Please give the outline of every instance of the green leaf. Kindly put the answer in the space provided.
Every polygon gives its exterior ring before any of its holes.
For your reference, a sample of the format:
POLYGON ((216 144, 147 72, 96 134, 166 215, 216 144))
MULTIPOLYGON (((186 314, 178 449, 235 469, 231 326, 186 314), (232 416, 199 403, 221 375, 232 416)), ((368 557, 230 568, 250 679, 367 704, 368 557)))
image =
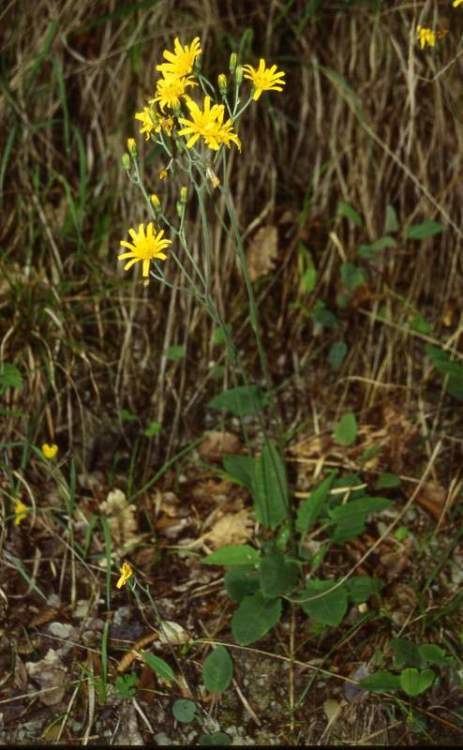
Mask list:
POLYGON ((260 560, 260 554, 256 549, 244 544, 242 545, 227 545, 215 551, 202 559, 202 564, 225 566, 239 566, 256 565, 260 560))
POLYGON ((358 266, 349 262, 344 262, 341 266, 340 272, 342 281, 349 291, 353 291, 359 287, 365 284, 367 280, 365 272, 358 266))
POLYGON ((330 348, 328 355, 328 361, 331 367, 335 370, 340 368, 344 360, 348 350, 348 348, 345 341, 339 341, 333 343, 330 348))
POLYGON ((6 390, 10 388, 17 389, 21 389, 23 385, 23 379, 20 370, 13 364, 5 362, 0 367, 0 395, 3 395, 6 390))
POLYGON ((253 486, 253 492, 254 508, 257 519, 265 528, 274 529, 288 516, 289 503, 288 488, 285 467, 274 441, 266 439, 260 458, 256 459, 253 486))
POLYGON ((209 735, 203 735, 199 738, 198 743, 201 746, 226 746, 231 744, 231 740, 229 736, 222 732, 216 732, 209 735))
POLYGON ((327 307, 323 300, 317 300, 310 315, 311 319, 319 326, 323 328, 336 328, 338 325, 338 319, 327 307))
POLYGON ((384 236, 371 243, 358 245, 357 254, 362 258, 368 260, 373 260, 377 257, 379 253, 385 249, 396 247, 396 242, 391 236, 384 236))
POLYGON ((337 216, 346 218, 354 224, 358 226, 362 226, 362 219, 360 215, 350 204, 342 200, 338 202, 337 209, 337 216))
POLYGON ((115 689, 118 696, 123 699, 129 699, 135 697, 138 681, 139 681, 137 675, 133 674, 125 674, 117 677, 115 683, 115 689))
POLYGON ((223 456, 223 465, 225 470, 234 481, 246 487, 252 492, 255 468, 255 460, 252 456, 244 455, 237 455, 231 454, 223 456))
POLYGON ((144 431, 144 435, 149 438, 152 437, 156 436, 161 431, 162 427, 160 423, 156 421, 151 421, 148 425, 144 431))
POLYGON ((175 360, 180 360, 184 358, 186 353, 185 347, 181 345, 172 345, 165 351, 165 355, 167 359, 177 361, 175 360))
POLYGON ((245 597, 242 601, 232 617, 231 626, 233 636, 239 645, 248 645, 258 640, 264 636, 277 624, 281 617, 282 611, 282 603, 281 599, 270 600, 265 598, 259 591, 256 594, 245 597))
POLYGON ((174 702, 172 707, 172 711, 174 716, 176 720, 186 724, 191 723, 195 719, 197 710, 196 704, 192 701, 187 699, 179 699, 174 702))
POLYGON ((234 602, 240 603, 245 596, 256 593, 259 589, 259 576, 256 570, 249 566, 238 566, 226 571, 224 578, 224 586, 227 593, 234 602))
POLYGON ((418 647, 411 641, 405 638, 393 638, 390 643, 394 656, 395 666, 399 669, 406 667, 423 667, 423 661, 418 647))
POLYGON ((418 647, 419 654, 426 664, 435 664, 439 666, 447 666, 453 663, 454 659, 446 654, 445 650, 434 644, 423 644, 418 647))
POLYGON ((208 402, 209 407, 219 410, 228 411, 233 415, 238 417, 255 415, 263 410, 267 406, 268 400, 268 395, 264 392, 260 386, 254 385, 248 386, 240 386, 228 389, 215 397, 208 402))
POLYGON ((384 472, 386 473, 381 473, 374 485, 374 489, 378 490, 383 489, 395 488, 401 486, 401 481, 400 477, 395 474, 384 472))
POLYGON ((399 229, 399 225, 396 212, 392 205, 388 204, 386 208, 386 213, 384 229, 385 234, 391 232, 395 232, 399 229))
POLYGON ((418 313, 410 320, 409 324, 410 330, 415 331, 419 333, 427 335, 432 332, 432 326, 422 315, 418 313))
POLYGON ((434 346, 427 345, 425 350, 428 357, 429 357, 436 368, 443 376, 448 375, 447 386, 447 392, 451 395, 459 400, 463 400, 463 365, 450 359, 450 355, 446 352, 434 346))
POLYGON ((349 597, 353 603, 358 604, 365 602, 374 594, 379 593, 381 586, 381 582, 377 579, 367 576, 356 576, 349 579, 346 583, 349 597))
POLYGON ((262 559, 259 569, 260 581, 261 590, 264 596, 271 598, 290 593, 295 587, 298 581, 298 565, 288 560, 282 552, 278 551, 273 551, 262 559))
POLYGON ((335 427, 334 434, 334 438, 337 443, 346 447, 351 445, 355 442, 357 435, 357 422, 355 416, 352 412, 348 412, 342 416, 342 417, 335 427))
POLYGON ((302 292, 307 294, 311 293, 314 289, 316 285, 317 279, 317 272, 316 267, 312 265, 307 268, 301 277, 300 284, 302 292))
POLYGON ((298 508, 296 523, 296 529, 302 534, 307 533, 318 519, 325 503, 327 499, 336 474, 333 472, 323 480, 310 494, 307 500, 303 501, 298 508))
POLYGON ((123 408, 118 413, 119 418, 121 422, 132 422, 138 420, 138 418, 135 414, 128 410, 123 408))
POLYGON ((231 326, 227 323, 225 326, 221 326, 214 329, 212 336, 212 343, 215 345, 223 344, 226 342, 227 336, 230 337, 232 332, 231 326))
POLYGON ((444 229, 443 225, 432 220, 425 220, 424 222, 408 227, 405 235, 407 239, 422 240, 429 238, 438 234, 442 233, 444 229))
POLYGON ((391 501, 385 498, 370 497, 365 495, 349 502, 330 511, 330 515, 336 525, 334 530, 331 535, 334 542, 341 543, 355 537, 364 532, 367 515, 373 512, 378 512, 387 508, 391 505, 391 501))
POLYGON ((154 655, 149 652, 143 651, 141 653, 144 662, 158 677, 168 682, 175 682, 175 674, 169 664, 161 658, 154 655))
POLYGON ((360 687, 371 692, 392 692, 401 688, 399 676, 386 671, 379 671, 363 679, 359 683, 360 687))
POLYGON ((431 686, 435 679, 435 673, 429 669, 424 670, 420 672, 415 668, 409 668, 402 671, 400 675, 400 685, 403 691, 410 697, 414 697, 426 691, 431 686))
POLYGON ((230 655, 228 651, 223 645, 219 645, 208 655, 203 664, 202 671, 202 676, 205 687, 211 693, 222 693, 228 688, 233 678, 233 663, 230 655))
POLYGON ((346 613, 348 605, 347 590, 344 584, 333 589, 336 583, 336 580, 325 580, 313 579, 307 583, 305 588, 302 592, 299 602, 304 612, 310 616, 315 622, 335 627, 340 624, 346 613), (324 595, 320 596, 323 592, 327 592, 324 595))

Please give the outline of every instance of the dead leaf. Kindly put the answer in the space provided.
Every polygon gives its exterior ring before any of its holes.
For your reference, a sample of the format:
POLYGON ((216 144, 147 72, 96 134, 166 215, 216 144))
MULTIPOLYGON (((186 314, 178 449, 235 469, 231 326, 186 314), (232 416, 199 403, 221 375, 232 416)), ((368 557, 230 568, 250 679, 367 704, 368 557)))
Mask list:
POLYGON ((239 437, 229 432, 210 431, 205 433, 204 438, 198 448, 198 454, 203 460, 217 463, 221 462, 224 454, 234 454, 239 453, 241 445, 239 437))
POLYGON ((29 624, 30 627, 39 627, 42 625, 46 624, 55 618, 58 614, 58 609, 50 607, 46 607, 38 612, 32 619, 29 624))
POLYGON ((231 544, 240 544, 245 542, 251 538, 253 531, 253 523, 248 508, 235 513, 228 513, 224 515, 216 521, 211 530, 202 536, 202 540, 206 540, 215 548, 219 548, 231 544))
POLYGON ((447 496, 447 491, 437 482, 432 480, 423 484, 414 501, 427 511, 437 520, 439 520, 442 514, 447 496))
POLYGON ((247 252, 247 259, 249 274, 252 282, 273 270, 278 252, 278 235, 277 228, 273 225, 264 225, 254 235, 247 252))
POLYGON ((135 659, 139 658, 138 651, 159 638, 158 633, 149 633, 148 635, 144 636, 136 641, 132 649, 124 655, 124 656, 119 662, 117 666, 117 673, 123 673, 129 669, 135 659))
POLYGON ((39 695, 40 701, 47 706, 51 706, 60 703, 64 696, 68 681, 67 671, 56 651, 50 649, 42 660, 35 662, 26 662, 25 666, 28 674, 35 682, 39 684, 40 688, 48 691, 39 695))
POLYGON ((167 644, 178 645, 186 643, 191 639, 190 636, 184 628, 174 621, 164 620, 166 621, 160 621, 158 626, 159 636, 159 642, 162 644, 167 644))

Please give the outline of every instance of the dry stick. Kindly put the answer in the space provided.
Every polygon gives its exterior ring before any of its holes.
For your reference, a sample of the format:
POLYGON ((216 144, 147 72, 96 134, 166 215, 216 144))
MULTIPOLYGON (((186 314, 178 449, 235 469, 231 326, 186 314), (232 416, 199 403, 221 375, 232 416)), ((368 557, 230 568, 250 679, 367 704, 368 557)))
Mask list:
POLYGON ((376 541, 346 574, 329 589, 314 596, 302 599, 295 600, 285 597, 289 601, 296 603, 303 603, 321 598, 325 596, 343 585, 380 545, 399 522, 414 502, 435 462, 437 456, 441 448, 442 440, 439 440, 435 447, 422 476, 412 494, 396 517, 376 541))

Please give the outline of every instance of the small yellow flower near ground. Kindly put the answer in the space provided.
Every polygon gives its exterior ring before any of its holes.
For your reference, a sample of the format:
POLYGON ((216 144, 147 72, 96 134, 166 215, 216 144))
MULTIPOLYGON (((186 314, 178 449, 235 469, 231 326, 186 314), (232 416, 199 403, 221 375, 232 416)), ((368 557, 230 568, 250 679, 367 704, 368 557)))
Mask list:
POLYGON ((257 101, 263 92, 273 90, 281 92, 285 82, 283 79, 286 74, 282 71, 277 71, 276 64, 266 69, 266 64, 264 59, 260 59, 258 68, 254 68, 250 65, 243 65, 244 77, 252 82, 254 87, 253 100, 257 101))
POLYGON ((174 41, 174 53, 167 50, 163 52, 163 57, 167 62, 157 65, 156 69, 161 72, 164 76, 173 75, 179 77, 188 76, 192 71, 195 61, 202 51, 200 45, 199 36, 193 39, 190 45, 183 46, 177 37, 174 41))
POLYGON ((124 586, 133 575, 133 570, 131 566, 128 562, 124 562, 120 570, 120 577, 116 583, 116 587, 120 589, 124 586))
POLYGON ((453 4, 452 2, 453 7, 457 7, 463 3, 463 0, 453 0, 453 4))
POLYGON ((156 96, 149 103, 159 103, 160 108, 163 112, 166 106, 174 109, 180 107, 181 99, 185 94, 187 86, 197 86, 191 77, 185 77, 181 78, 176 76, 171 75, 158 80, 156 86, 156 96))
POLYGON ((30 511, 30 508, 21 501, 18 498, 15 502, 14 511, 15 518, 14 522, 16 526, 19 526, 21 522, 25 519, 30 511))
POLYGON ((435 32, 431 28, 425 27, 419 25, 417 28, 417 35, 419 44, 422 49, 427 46, 435 47, 437 37, 435 32))
POLYGON ((189 137, 186 144, 187 148, 192 148, 201 136, 209 148, 217 151, 222 143, 228 146, 233 142, 240 148, 241 144, 237 134, 232 131, 233 122, 229 120, 223 123, 224 111, 224 105, 214 104, 211 108, 211 100, 209 96, 204 96, 203 110, 190 98, 186 96, 186 103, 191 116, 191 120, 179 116, 179 124, 186 126, 177 132, 181 135, 189 137))
POLYGON ((56 456, 58 452, 58 447, 55 443, 51 444, 45 443, 41 446, 41 451, 43 456, 48 460, 53 460, 56 456))
POLYGON ((140 128, 140 134, 145 134, 145 140, 148 140, 152 132, 160 132, 160 125, 157 119, 152 111, 149 107, 145 107, 142 111, 136 113, 134 117, 142 123, 142 125, 140 128))
POLYGON ((125 265, 123 270, 127 270, 139 261, 143 264, 142 274, 144 278, 149 276, 150 261, 158 259, 166 261, 167 257, 162 250, 172 244, 171 240, 163 238, 164 230, 157 231, 152 222, 147 225, 146 232, 144 223, 139 225, 138 232, 133 229, 128 229, 133 242, 121 241, 121 245, 128 248, 129 252, 122 253, 118 257, 119 260, 129 259, 125 265))

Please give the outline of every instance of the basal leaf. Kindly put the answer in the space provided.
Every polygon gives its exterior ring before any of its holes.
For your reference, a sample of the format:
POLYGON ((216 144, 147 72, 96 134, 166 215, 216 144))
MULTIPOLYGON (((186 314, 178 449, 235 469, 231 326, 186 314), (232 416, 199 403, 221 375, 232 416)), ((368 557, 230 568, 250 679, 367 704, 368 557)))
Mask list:
POLYGON ((257 564, 260 560, 260 554, 256 549, 244 544, 242 545, 227 545, 219 549, 202 559, 203 564, 226 566, 245 566, 257 564))
POLYGON ((346 447, 351 445, 355 442, 357 435, 357 422, 355 416, 352 412, 350 412, 343 415, 342 417, 335 427, 334 434, 334 438, 337 443, 346 447))
POLYGON ((225 691, 229 686, 233 677, 233 664, 232 659, 228 651, 223 645, 219 645, 208 655, 203 664, 202 671, 202 676, 205 687, 211 693, 219 694, 225 691))
POLYGON ((288 490, 285 467, 277 448, 274 442, 266 439, 264 447, 260 456, 256 461, 253 485, 253 493, 254 507, 257 519, 265 528, 274 529, 287 517, 289 503, 288 490))
POLYGON ((340 624, 346 613, 348 604, 347 590, 344 584, 334 588, 336 584, 336 580, 319 580, 315 579, 308 582, 305 587, 300 596, 299 602, 304 612, 307 614, 316 622, 334 627, 340 624))
POLYGON ((245 597, 242 601, 232 617, 231 626, 233 635, 238 644, 243 645, 248 645, 258 640, 267 634, 271 629, 280 620, 282 612, 282 603, 281 599, 267 599, 259 591, 256 594, 245 597))
POLYGON ((264 410, 268 402, 268 396, 258 385, 251 385, 249 386, 240 386, 228 389, 215 397, 208 402, 208 406, 215 409, 229 412, 235 416, 240 417, 254 415, 264 410))
POLYGON ((259 567, 260 585, 262 593, 267 597, 274 598, 291 592, 295 587, 298 581, 298 566, 293 562, 288 560, 282 552, 278 551, 273 551, 262 559, 259 567))
POLYGON ((316 522, 327 500, 332 485, 335 478, 335 473, 332 473, 322 481, 310 494, 307 500, 303 501, 298 508, 296 523, 296 530, 303 534, 308 532, 316 522))

